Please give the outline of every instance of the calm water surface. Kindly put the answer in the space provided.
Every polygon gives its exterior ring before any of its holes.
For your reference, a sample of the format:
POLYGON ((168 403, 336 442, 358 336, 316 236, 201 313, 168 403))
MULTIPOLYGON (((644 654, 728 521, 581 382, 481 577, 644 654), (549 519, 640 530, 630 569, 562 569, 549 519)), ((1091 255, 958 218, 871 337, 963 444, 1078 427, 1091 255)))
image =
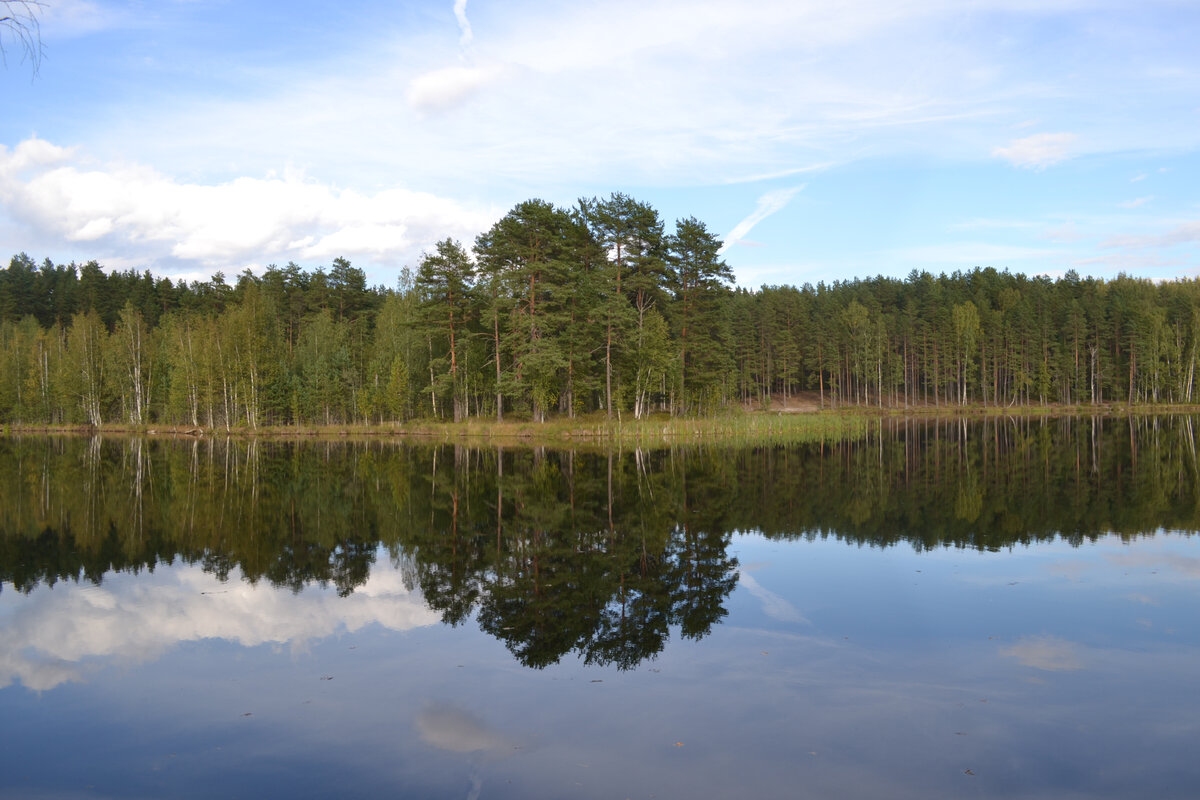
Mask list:
POLYGON ((0 440, 0 797, 73 797, 1194 797, 1200 794, 1200 616, 1200 502, 1193 418, 882 422, 864 441, 738 450, 710 448, 603 453, 524 449, 415 448, 392 444, 25 439, 0 440))

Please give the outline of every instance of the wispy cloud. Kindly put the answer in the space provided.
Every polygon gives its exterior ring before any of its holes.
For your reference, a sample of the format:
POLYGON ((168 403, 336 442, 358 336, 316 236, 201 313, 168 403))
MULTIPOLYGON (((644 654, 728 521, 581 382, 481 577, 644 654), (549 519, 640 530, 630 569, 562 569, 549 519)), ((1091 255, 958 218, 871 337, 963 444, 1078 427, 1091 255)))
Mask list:
POLYGON ((1125 272, 1130 273, 1149 270, 1161 270, 1165 268, 1180 267, 1187 266, 1182 260, 1165 258, 1157 255, 1138 254, 1123 252, 1116 252, 1109 254, 1076 259, 1072 263, 1075 268, 1088 272, 1095 273, 1099 267, 1108 272, 1125 272))
POLYGON ((413 108, 419 111, 440 111, 456 106, 498 78, 501 73, 500 68, 464 67, 449 67, 431 71, 417 76, 410 82, 407 93, 407 100, 413 108))
POLYGON ((824 162, 815 164, 785 169, 773 172, 728 178, 724 183, 731 184, 751 183, 772 180, 801 174, 828 170, 835 166, 835 162, 824 162))
POLYGON ((800 285, 807 281, 812 282, 826 279, 831 274, 828 264, 818 263, 789 262, 781 264, 744 264, 739 267, 737 277, 739 287, 754 288, 767 285, 800 285))
POLYGON ((544 186, 548 181, 719 184, 790 174, 873 156, 915 152, 952 157, 979 153, 978 139, 1027 94, 1037 100, 1045 86, 1002 85, 989 61, 1006 55, 979 47, 987 37, 968 22, 969 36, 945 37, 947 27, 963 33, 963 17, 935 3, 896 4, 865 0, 833 6, 772 0, 748 5, 722 0, 564 4, 469 20, 461 2, 455 8, 463 38, 470 30, 471 59, 463 64, 462 46, 437 37, 402 36, 342 67, 291 65, 272 81, 280 88, 244 102, 181 103, 178 111, 159 106, 148 119, 119 108, 104 122, 115 148, 135 143, 163 154, 148 163, 173 170, 203 154, 207 164, 254 158, 258 168, 282 151, 307 169, 320 162, 347 181, 347 162, 403 172, 405 180, 497 182, 501 177, 544 186), (808 157, 815 165, 797 168, 808 157))
POLYGON ((1028 220, 1003 219, 975 218, 952 224, 948 227, 952 230, 986 230, 990 229, 1013 230, 1031 229, 1039 227, 1044 223, 1028 220))
MULTIPOLYGON (((203 229, 180 212, 177 237, 132 225, 152 210, 124 211, 105 200, 82 216, 72 195, 82 174, 146 173, 178 187, 164 193, 239 208, 240 197, 280 204, 286 224, 270 219, 261 240, 282 245, 253 259, 308 258, 306 248, 352 246, 365 253, 395 253, 425 238, 418 213, 380 210, 397 187, 457 206, 460 223, 482 204, 506 207, 531 195, 566 203, 581 192, 629 191, 633 186, 676 197, 701 188, 711 209, 740 194, 721 187, 824 170, 830 173, 830 202, 841 202, 876 179, 878 165, 931 165, 951 177, 1010 163, 1035 172, 1084 153, 1194 153, 1200 142, 1193 109, 1200 94, 1178 81, 1165 104, 1160 79, 1123 67, 1145 52, 1146 40, 1112 40, 1103 58, 1065 65, 1064 52, 1093 52, 1077 0, 982 0, 967 7, 942 0, 849 0, 836 4, 787 0, 614 0, 600 4, 512 2, 499 12, 458 0, 423 3, 371 1, 363 14, 338 15, 336 37, 325 36, 320 22, 266 25, 276 13, 254 3, 208 11, 209 3, 161 4, 174 13, 138 14, 95 0, 62 0, 48 6, 46 32, 93 31, 70 42, 74 49, 91 48, 95 65, 57 99, 43 99, 50 81, 40 79, 36 99, 15 99, 0 117, 0 141, 13 146, 35 129, 56 146, 71 145, 95 161, 71 160, 62 179, 68 211, 6 202, 0 212, 1 237, 55 258, 82 242, 108 245, 112 257, 186 260, 183 253, 203 253, 178 269, 194 270, 223 257, 240 259, 254 249, 252 231, 235 219, 203 229), (304 176, 295 203, 268 193, 263 183, 288 163, 304 176), (336 210, 343 195, 366 198, 369 212, 360 225, 336 210), (133 26, 153 28, 154 37, 129 37, 133 26), (133 38, 159 41, 159 47, 129 47, 133 38), (1035 35, 1049 24, 1063 39, 1035 35), (998 36, 998 30, 1031 32, 1027 37, 998 36), (259 57, 238 58, 251 41, 259 57), (1120 105, 1097 102, 1117 92, 1120 105)), ((856 257, 815 255, 822 248, 848 247, 839 225, 826 225, 802 254, 845 269, 876 268, 856 257)), ((1020 181, 997 186, 996 202, 959 207, 943 218, 1032 213, 1005 209, 1020 181)), ((1101 165, 1116 185, 1157 167, 1139 157, 1101 165)), ((799 248, 772 239, 769 257, 778 264, 801 259, 799 248)), ((1130 11, 1145 26, 1190 13, 1130 11)), ((1155 185, 1154 210, 1169 206, 1174 188, 1155 185)), ((491 222, 469 231, 464 223, 441 234, 469 238, 491 222)), ((1168 54, 1180 64, 1192 54, 1178 48, 1168 54)), ((677 206, 663 216, 683 216, 695 210, 677 206)), ((1127 197, 1089 198, 1112 206, 1127 197)), ((190 212, 191 203, 173 200, 175 210, 190 212)), ((729 247, 747 235, 734 230, 729 247)))
POLYGON ((1042 133, 1014 140, 1004 147, 995 147, 992 152, 993 156, 1005 159, 1019 167, 1035 169, 1043 169, 1070 157, 1078 136, 1072 133, 1042 133))
POLYGON ((50 39, 68 38, 112 28, 136 24, 136 16, 111 4, 105 8, 87 0, 55 0, 55 2, 45 4, 42 13, 41 27, 43 35, 50 39))
POLYGON ((1007 262, 1040 259, 1059 255, 1058 251, 1051 249, 989 243, 985 242, 958 242, 905 248, 894 251, 888 255, 910 262, 955 265, 964 268, 975 266, 986 266, 1003 267, 1007 262))
POLYGON ((1147 204, 1153 200, 1153 196, 1144 196, 1129 201, 1118 203, 1119 207, 1128 209, 1137 208, 1147 204))
POLYGON ((1064 224, 1045 229, 1041 235, 1042 238, 1048 241, 1060 243, 1070 243, 1079 241, 1084 238, 1084 235, 1074 221, 1069 221, 1064 224))
POLYGON ((1112 237, 1102 243, 1102 247, 1124 248, 1137 249, 1170 247, 1185 244, 1200 243, 1200 220, 1193 220, 1181 224, 1161 234, 1135 235, 1124 235, 1112 237))
POLYGON ((759 222, 785 208, 794 196, 803 189, 804 185, 795 187, 772 191, 759 197, 755 211, 739 222, 725 237, 723 244, 719 252, 723 254, 732 246, 739 243, 759 222))

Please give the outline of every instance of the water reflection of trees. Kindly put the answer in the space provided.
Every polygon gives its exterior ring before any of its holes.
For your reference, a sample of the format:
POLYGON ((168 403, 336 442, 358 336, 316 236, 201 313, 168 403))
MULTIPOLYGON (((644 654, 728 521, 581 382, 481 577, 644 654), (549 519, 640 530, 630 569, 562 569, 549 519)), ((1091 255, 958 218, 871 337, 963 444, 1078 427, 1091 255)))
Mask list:
POLYGON ((997 549, 1059 537, 1076 545, 1109 533, 1130 537, 1166 529, 1192 533, 1200 529, 1200 497, 1193 417, 996 418, 973 422, 958 420, 884 420, 865 440, 826 448, 822 459, 804 450, 777 451, 760 457, 758 486, 764 487, 755 527, 768 535, 781 537, 830 535, 858 544, 883 546, 906 542, 919 549, 946 546, 997 549), (772 501, 769 494, 788 496, 786 501, 772 501))
POLYGON ((727 554, 733 531, 757 530, 774 537, 834 536, 858 544, 999 548, 1060 536, 1076 544, 1111 531, 1131 537, 1161 529, 1200 530, 1200 495, 1192 418, 1180 417, 880 421, 868 437, 853 443, 732 450, 716 448, 600 453, 521 448, 407 447, 389 443, 9 438, 0 440, 0 578, 22 591, 61 580, 100 581, 108 570, 141 570, 182 558, 225 578, 236 568, 249 579, 298 589, 320 583, 346 595, 365 582, 382 545, 449 625, 473 619, 529 666, 545 666, 572 652, 591 663, 629 667, 661 651, 674 629, 686 637, 702 637, 725 615, 724 604, 736 581, 736 560, 727 554))
POLYGON ((731 533, 703 519, 687 520, 676 511, 692 494, 685 487, 672 485, 671 474, 706 470, 701 454, 683 454, 658 473, 638 473, 630 460, 617 456, 534 449, 482 451, 454 448, 432 451, 395 514, 410 514, 394 540, 415 565, 417 582, 427 602, 454 625, 475 614, 481 628, 502 641, 523 664, 542 667, 573 651, 590 663, 630 667, 662 650, 674 625, 686 636, 701 637, 725 614, 723 603, 736 582, 736 560, 727 554, 731 533))

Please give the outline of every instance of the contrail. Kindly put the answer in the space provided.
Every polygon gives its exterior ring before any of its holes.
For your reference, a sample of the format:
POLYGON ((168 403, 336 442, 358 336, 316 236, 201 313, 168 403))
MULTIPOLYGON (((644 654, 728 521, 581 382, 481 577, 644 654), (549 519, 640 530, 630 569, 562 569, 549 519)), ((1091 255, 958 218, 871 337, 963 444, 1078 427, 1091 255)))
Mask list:
POLYGON ((461 32, 460 44, 463 46, 469 45, 473 38, 473 34, 470 23, 466 15, 466 10, 467 0, 455 0, 453 10, 461 32))
POLYGON ((745 237, 753 227, 767 217, 781 210, 789 203, 793 196, 804 188, 804 184, 797 187, 769 192, 759 197, 755 211, 740 222, 728 233, 719 252, 723 254, 734 244, 745 237))

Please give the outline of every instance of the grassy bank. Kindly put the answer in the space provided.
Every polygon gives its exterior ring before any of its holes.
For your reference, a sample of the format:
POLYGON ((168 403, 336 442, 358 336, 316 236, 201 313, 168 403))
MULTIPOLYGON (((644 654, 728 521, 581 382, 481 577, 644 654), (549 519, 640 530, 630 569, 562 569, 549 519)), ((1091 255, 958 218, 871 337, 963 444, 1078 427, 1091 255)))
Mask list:
POLYGON ((638 420, 628 418, 609 420, 602 415, 555 419, 540 424, 525 420, 498 421, 476 417, 459 423, 423 420, 377 425, 277 426, 214 428, 179 426, 133 426, 114 424, 97 429, 89 426, 6 426, 3 433, 54 435, 132 435, 178 437, 328 438, 391 438, 436 442, 606 446, 613 445, 651 446, 694 443, 780 443, 841 440, 863 436, 869 419, 867 415, 828 412, 784 415, 767 413, 738 413, 706 418, 672 418, 664 416, 638 420))
POLYGON ((900 408, 853 406, 806 412, 769 410, 741 411, 706 418, 675 418, 659 416, 638 420, 627 417, 611 420, 600 414, 574 418, 556 418, 542 423, 513 419, 501 422, 477 417, 457 423, 428 419, 378 425, 278 426, 215 428, 176 426, 132 426, 116 424, 97 429, 87 426, 2 426, 0 434, 123 435, 182 437, 321 438, 390 438, 434 442, 591 446, 657 446, 696 443, 776 444, 853 439, 863 436, 872 422, 883 418, 1081 416, 1121 416, 1167 414, 1200 414, 1200 406, 1113 405, 1097 406, 918 406, 900 408))
POLYGON ((1188 414, 1200 414, 1200 404, 1133 404, 1114 403, 1097 405, 1087 404, 1070 405, 1058 404, 1001 406, 976 404, 958 405, 914 405, 906 407, 888 407, 846 406, 821 412, 838 415, 863 416, 870 418, 887 417, 1012 417, 1113 416, 1117 417, 1155 415, 1188 414))
POLYGON ((602 416, 553 420, 542 423, 519 421, 470 420, 459 423, 415 422, 404 425, 404 433, 408 435, 447 439, 462 437, 487 440, 511 440, 537 442, 650 445, 697 442, 770 443, 841 440, 861 436, 865 431, 868 419, 860 415, 821 413, 798 415, 782 415, 766 413, 738 413, 704 418, 674 418, 658 416, 640 420, 629 418, 610 420, 602 416))

